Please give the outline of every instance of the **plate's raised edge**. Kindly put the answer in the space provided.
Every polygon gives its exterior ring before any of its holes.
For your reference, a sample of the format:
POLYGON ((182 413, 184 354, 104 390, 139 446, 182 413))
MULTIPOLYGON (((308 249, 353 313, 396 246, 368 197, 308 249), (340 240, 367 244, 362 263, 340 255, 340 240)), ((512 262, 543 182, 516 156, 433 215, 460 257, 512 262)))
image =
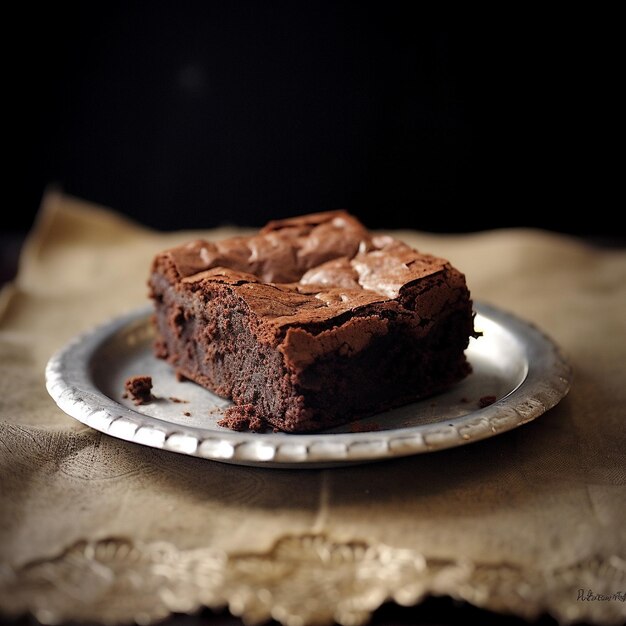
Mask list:
POLYGON ((150 307, 145 307, 108 322, 75 338, 50 358, 46 368, 46 386, 50 395, 64 412, 92 428, 119 438, 149 446, 224 462, 271 467, 311 467, 369 461, 440 450, 480 440, 512 429, 533 420, 554 406, 569 392, 573 370, 556 344, 535 326, 495 307, 482 303, 474 303, 478 314, 499 324, 517 337, 525 352, 529 371, 520 386, 505 397, 487 407, 448 421, 383 431, 331 434, 267 434, 232 432, 217 433, 195 427, 184 427, 142 414, 122 405, 100 392, 90 379, 90 358, 104 340, 133 323, 142 322, 151 312, 150 307))

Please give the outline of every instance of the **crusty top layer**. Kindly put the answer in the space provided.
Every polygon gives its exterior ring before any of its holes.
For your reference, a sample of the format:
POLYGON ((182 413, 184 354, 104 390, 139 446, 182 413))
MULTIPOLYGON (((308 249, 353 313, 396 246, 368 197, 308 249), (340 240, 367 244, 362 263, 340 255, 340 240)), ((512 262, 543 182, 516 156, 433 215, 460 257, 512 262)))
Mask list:
POLYGON ((271 319, 274 326, 290 326, 299 321, 308 323, 323 322, 349 311, 376 303, 389 302, 402 310, 403 291, 423 280, 430 292, 428 312, 439 309, 447 303, 455 291, 466 292, 464 277, 445 260, 421 253, 392 237, 372 234, 354 217, 343 211, 332 211, 270 222, 258 234, 247 237, 235 237, 216 242, 197 240, 161 253, 155 259, 155 270, 167 275, 170 282, 187 288, 215 282, 231 285, 260 318, 271 319))

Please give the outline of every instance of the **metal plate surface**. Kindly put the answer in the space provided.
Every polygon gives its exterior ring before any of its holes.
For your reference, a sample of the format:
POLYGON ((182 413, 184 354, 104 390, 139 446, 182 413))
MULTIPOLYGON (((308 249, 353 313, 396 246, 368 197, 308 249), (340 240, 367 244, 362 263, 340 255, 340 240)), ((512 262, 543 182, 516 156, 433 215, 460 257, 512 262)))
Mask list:
POLYGON ((475 303, 477 328, 484 336, 471 340, 466 354, 474 369, 471 375, 445 393, 323 432, 304 434, 235 432, 217 425, 230 402, 191 382, 178 382, 169 364, 154 357, 152 347, 151 308, 146 307, 115 319, 73 340, 50 359, 46 371, 47 389, 60 408, 81 422, 109 435, 140 444, 219 461, 253 466, 311 468, 360 463, 445 449, 488 438, 533 420, 558 403, 568 392, 571 380, 571 368, 556 345, 537 328, 512 315, 487 304, 475 303), (157 400, 147 405, 137 406, 123 396, 125 379, 134 375, 151 375, 157 400), (495 403, 481 407, 488 396, 495 396, 495 403))

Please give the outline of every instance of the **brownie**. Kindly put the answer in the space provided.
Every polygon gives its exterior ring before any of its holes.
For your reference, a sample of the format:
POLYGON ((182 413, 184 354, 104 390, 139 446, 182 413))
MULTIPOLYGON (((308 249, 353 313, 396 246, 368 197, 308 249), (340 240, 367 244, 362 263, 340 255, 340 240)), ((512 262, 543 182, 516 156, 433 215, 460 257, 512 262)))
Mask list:
POLYGON ((324 429, 441 392, 471 372, 464 353, 473 330, 472 304, 464 276, 444 259, 421 253, 394 238, 369 232, 356 218, 340 210, 269 222, 258 234, 213 242, 198 240, 162 252, 155 257, 149 282, 155 309, 155 354, 171 363, 178 376, 189 379, 236 403, 222 424, 239 429, 246 426, 258 430, 267 426, 291 433, 324 429))
POLYGON ((128 397, 133 400, 134 404, 138 405, 147 404, 153 401, 154 397, 151 392, 153 385, 151 377, 146 375, 137 375, 128 378, 125 382, 125 392, 124 397, 128 397))

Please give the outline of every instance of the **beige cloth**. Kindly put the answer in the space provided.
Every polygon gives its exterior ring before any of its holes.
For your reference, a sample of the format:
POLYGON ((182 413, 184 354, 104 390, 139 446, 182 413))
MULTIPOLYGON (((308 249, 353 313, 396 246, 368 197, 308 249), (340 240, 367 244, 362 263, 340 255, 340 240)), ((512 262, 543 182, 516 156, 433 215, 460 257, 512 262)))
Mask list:
MULTIPOLYGON (((43 370, 49 356, 75 334, 146 302, 149 261, 158 250, 199 234, 186 232, 164 234, 147 230, 110 211, 60 194, 48 194, 23 252, 17 279, 3 290, 0 307, 0 610, 9 616, 31 610, 41 621, 76 620, 149 622, 173 611, 190 611, 202 605, 225 606, 252 621, 273 617, 285 624, 360 623, 386 599, 414 605, 426 594, 448 594, 481 606, 531 618, 547 610, 563 623, 582 619, 605 624, 620 623, 626 616, 626 489, 625 437, 626 395, 626 253, 594 249, 571 238, 530 230, 507 230, 463 236, 439 236, 410 232, 395 233, 413 246, 445 256, 465 272, 474 298, 492 303, 537 324, 560 344, 574 365, 575 379, 570 395, 545 416, 518 429, 469 446, 385 462, 328 470, 275 470, 233 466, 140 446, 97 433, 62 413, 46 393, 43 370)), ((233 232, 223 228, 201 234, 215 239, 233 232)))

